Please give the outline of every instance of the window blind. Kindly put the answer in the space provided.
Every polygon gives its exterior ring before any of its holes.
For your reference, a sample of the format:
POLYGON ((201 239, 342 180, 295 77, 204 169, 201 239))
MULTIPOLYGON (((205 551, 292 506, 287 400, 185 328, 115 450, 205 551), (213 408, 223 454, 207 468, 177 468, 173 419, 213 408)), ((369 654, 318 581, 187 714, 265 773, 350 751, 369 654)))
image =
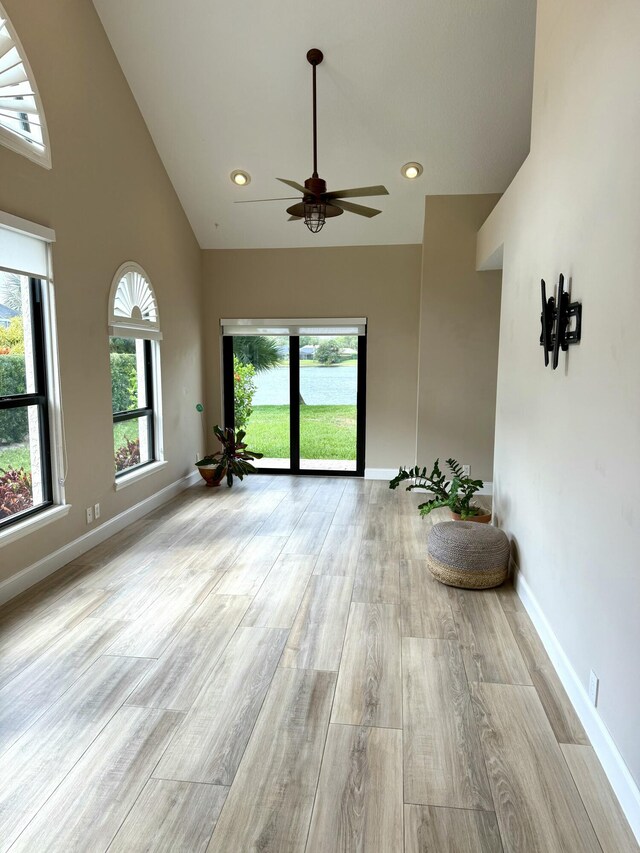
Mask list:
POLYGON ((366 335, 367 318, 273 318, 271 319, 221 319, 221 326, 223 335, 239 335, 244 336, 255 335, 278 336, 311 336, 366 335))
POLYGON ((51 229, 32 223, 9 214, 0 212, 0 268, 9 271, 44 279, 50 278, 48 244, 55 241, 55 234, 51 229))

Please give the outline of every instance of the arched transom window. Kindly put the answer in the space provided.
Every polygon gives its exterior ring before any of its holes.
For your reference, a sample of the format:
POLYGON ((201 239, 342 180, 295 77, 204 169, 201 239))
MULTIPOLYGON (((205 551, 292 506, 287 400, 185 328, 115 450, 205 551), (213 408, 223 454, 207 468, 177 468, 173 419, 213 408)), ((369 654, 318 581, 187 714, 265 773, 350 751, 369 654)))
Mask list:
POLYGON ((129 262, 121 266, 114 277, 110 295, 110 334, 125 335, 131 337, 140 337, 157 340, 161 339, 157 302, 152 286, 146 273, 137 263, 129 262))
POLYGON ((43 110, 33 74, 21 44, 1 4, 0 5, 0 142, 13 150, 23 154, 48 168, 51 166, 48 136, 43 110))

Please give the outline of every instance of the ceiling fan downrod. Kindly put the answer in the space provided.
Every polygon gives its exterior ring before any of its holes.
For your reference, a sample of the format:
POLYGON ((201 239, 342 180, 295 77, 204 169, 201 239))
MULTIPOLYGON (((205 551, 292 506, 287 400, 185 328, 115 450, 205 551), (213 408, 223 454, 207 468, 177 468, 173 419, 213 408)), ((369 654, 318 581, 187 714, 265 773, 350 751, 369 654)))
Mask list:
POLYGON ((313 172, 312 176, 315 180, 319 177, 317 167, 317 105, 316 82, 316 68, 323 60, 323 54, 321 50, 314 48, 307 51, 307 60, 312 66, 312 71, 313 129, 313 172))

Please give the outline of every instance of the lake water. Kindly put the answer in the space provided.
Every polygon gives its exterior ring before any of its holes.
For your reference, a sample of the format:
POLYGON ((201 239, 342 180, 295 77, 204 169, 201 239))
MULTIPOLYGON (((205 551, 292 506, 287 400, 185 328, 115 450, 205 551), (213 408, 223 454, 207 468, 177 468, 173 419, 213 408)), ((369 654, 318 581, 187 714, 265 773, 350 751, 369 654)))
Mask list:
MULTIPOLYGON (((355 405, 357 392, 357 365, 340 367, 301 367, 300 372, 300 391, 307 405, 355 405)), ((278 367, 270 370, 257 373, 255 379, 257 389, 253 399, 253 406, 268 405, 289 405, 289 367, 278 367)))

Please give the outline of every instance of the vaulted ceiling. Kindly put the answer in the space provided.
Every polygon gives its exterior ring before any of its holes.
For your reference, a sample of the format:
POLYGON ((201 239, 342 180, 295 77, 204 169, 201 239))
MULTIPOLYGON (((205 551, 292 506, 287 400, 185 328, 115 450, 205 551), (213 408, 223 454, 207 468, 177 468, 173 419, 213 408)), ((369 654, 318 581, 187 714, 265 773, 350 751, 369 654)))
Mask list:
POLYGON ((94 0, 98 13, 202 248, 245 248, 416 243, 422 240, 425 194, 503 192, 526 157, 529 147, 536 0, 325 0, 321 4, 299 0, 135 0, 94 0), (234 205, 233 201, 295 195, 275 179, 282 176, 302 183, 312 172, 311 117, 311 69, 304 56, 310 47, 320 47, 326 58, 318 70, 319 171, 331 190, 383 183, 391 195, 361 202, 383 210, 381 215, 369 220, 347 213, 328 222, 319 234, 311 234, 301 222, 287 222, 286 202, 234 205), (424 174, 412 183, 401 176, 400 167, 409 160, 423 164, 424 174), (228 175, 235 169, 247 170, 253 180, 244 188, 233 186, 228 175))

